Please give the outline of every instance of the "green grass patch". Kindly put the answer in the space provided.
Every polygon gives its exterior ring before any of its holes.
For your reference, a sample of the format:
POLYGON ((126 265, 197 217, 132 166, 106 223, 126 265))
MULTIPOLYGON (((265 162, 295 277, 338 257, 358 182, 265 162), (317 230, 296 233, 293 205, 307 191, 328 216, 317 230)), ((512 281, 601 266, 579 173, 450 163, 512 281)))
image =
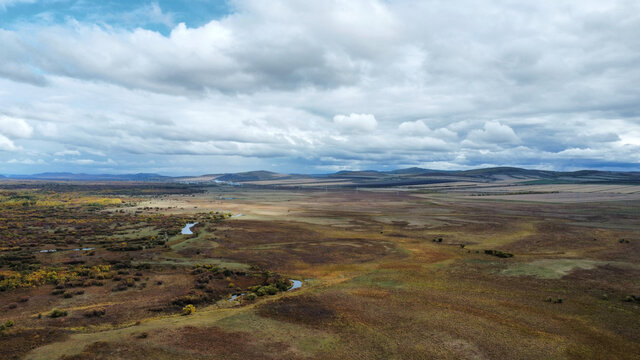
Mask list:
POLYGON ((403 282, 398 279, 399 273, 395 272, 391 272, 384 270, 380 270, 357 277, 348 282, 351 284, 356 285, 359 287, 363 286, 368 287, 376 287, 381 288, 394 289, 403 288, 404 286, 403 282))

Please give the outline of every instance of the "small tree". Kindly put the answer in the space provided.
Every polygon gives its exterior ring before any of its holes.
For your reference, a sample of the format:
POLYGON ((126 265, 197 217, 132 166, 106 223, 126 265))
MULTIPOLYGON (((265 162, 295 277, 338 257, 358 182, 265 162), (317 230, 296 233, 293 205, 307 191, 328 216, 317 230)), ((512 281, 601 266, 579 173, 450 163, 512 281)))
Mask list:
POLYGON ((194 314, 196 311, 196 310, 195 306, 191 304, 187 304, 187 305, 183 307, 182 311, 182 315, 186 315, 185 316, 194 314))

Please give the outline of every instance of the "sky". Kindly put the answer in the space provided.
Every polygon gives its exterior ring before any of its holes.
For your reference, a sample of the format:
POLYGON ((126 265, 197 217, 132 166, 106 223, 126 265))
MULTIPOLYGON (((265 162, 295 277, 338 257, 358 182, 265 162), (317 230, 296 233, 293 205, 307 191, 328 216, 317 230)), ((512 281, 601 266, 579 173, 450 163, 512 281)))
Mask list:
POLYGON ((29 174, 43 172, 199 174, 262 170, 292 173, 324 173, 342 170, 389 170, 413 166, 445 170, 505 166, 567 171, 585 169, 640 171, 640 2, 633 0, 491 0, 361 0, 339 1, 248 0, 112 1, 62 0, 0 0, 0 174, 29 174))

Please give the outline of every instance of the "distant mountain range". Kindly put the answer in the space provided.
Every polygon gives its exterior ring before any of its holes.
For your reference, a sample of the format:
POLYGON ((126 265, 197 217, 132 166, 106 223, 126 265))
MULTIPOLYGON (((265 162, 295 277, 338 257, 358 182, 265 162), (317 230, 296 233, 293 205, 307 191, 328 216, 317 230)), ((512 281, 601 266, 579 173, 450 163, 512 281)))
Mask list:
POLYGON ((548 183, 583 183, 640 184, 640 172, 620 172, 589 170, 570 172, 563 172, 525 169, 512 167, 500 167, 453 171, 433 170, 414 167, 389 171, 366 170, 362 171, 341 171, 336 173, 316 175, 294 174, 284 174, 267 171, 256 171, 235 173, 213 174, 194 176, 173 177, 147 173, 129 174, 85 174, 63 173, 43 173, 31 175, 12 175, 0 176, 4 180, 78 181, 117 181, 140 182, 171 182, 205 184, 210 183, 244 184, 249 185, 285 185, 290 186, 305 185, 353 187, 380 187, 455 182, 478 182, 513 181, 521 183, 541 184, 548 183))
POLYGON ((156 174, 143 173, 133 174, 86 174, 82 173, 78 174, 74 173, 56 172, 49 172, 30 175, 12 175, 2 176, 5 178, 23 180, 41 180, 64 181, 125 181, 148 182, 171 181, 172 177, 164 176, 156 174))

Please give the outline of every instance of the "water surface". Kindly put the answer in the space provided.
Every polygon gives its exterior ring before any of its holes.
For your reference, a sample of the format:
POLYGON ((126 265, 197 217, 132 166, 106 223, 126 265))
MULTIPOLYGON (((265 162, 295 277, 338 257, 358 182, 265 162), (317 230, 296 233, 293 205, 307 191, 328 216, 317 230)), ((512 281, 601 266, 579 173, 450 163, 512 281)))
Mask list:
POLYGON ((298 280, 290 279, 290 281, 294 284, 286 291, 290 291, 301 287, 302 285, 302 281, 298 280))
POLYGON ((189 235, 194 233, 191 231, 191 227, 192 227, 198 223, 199 222, 196 222, 192 223, 187 223, 183 229, 182 227, 181 234, 185 234, 189 235))

